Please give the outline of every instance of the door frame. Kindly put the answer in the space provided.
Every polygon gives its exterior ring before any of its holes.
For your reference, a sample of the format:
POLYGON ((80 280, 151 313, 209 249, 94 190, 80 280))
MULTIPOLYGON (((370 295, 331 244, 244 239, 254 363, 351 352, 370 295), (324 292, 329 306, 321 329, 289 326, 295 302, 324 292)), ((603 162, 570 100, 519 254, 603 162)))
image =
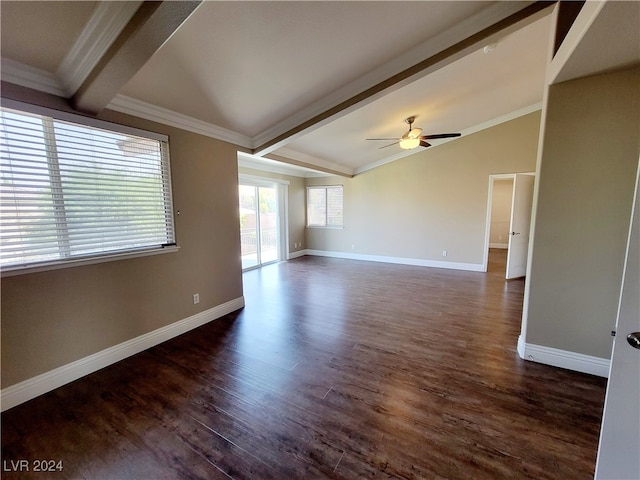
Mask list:
MULTIPOLYGON (((493 197, 494 183, 495 181, 513 179, 513 188, 515 189, 516 181, 515 183, 516 174, 525 175, 536 176, 536 172, 513 172, 515 173, 499 174, 490 174, 489 177, 488 198, 487 203, 487 210, 485 228, 485 234, 484 251, 482 269, 483 272, 487 272, 488 268, 488 262, 490 243, 491 218, 493 197)), ((512 194, 512 199, 510 208, 512 213, 513 207, 513 192, 512 194)))
MULTIPOLYGON (((288 218, 288 191, 289 181, 267 177, 239 173, 238 178, 238 185, 246 185, 258 187, 276 188, 277 206, 278 253, 278 259, 271 263, 275 263, 289 259, 289 237, 288 233, 289 229, 288 218)), ((255 266, 249 267, 242 270, 245 271, 262 267, 265 263, 261 263, 255 266)))

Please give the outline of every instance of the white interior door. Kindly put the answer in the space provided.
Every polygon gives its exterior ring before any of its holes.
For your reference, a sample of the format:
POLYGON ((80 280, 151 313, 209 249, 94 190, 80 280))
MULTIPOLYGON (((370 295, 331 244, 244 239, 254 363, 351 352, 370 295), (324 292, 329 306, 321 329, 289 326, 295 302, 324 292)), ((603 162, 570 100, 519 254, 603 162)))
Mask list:
POLYGON ((533 198, 535 176, 526 174, 515 174, 514 181, 512 203, 506 274, 507 279, 522 277, 526 275, 526 270, 533 198))
POLYGON ((635 332, 640 338, 640 194, 638 190, 639 180, 637 180, 634 205, 621 292, 614 342, 601 431, 595 478, 599 480, 609 480, 636 479, 640 478, 640 349, 633 348, 627 337, 635 332))

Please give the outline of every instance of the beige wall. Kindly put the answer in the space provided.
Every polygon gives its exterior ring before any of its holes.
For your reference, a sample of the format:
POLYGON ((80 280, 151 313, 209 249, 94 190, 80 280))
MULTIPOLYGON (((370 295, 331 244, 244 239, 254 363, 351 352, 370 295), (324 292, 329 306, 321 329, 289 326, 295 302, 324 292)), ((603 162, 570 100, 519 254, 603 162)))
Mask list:
POLYGON ((360 174, 351 179, 338 177, 308 179, 309 185, 344 184, 344 229, 307 229, 307 245, 309 249, 436 261, 477 264, 483 264, 488 199, 489 175, 534 171, 535 167, 540 118, 540 112, 530 114, 434 148, 427 149, 405 158, 360 174), (443 249, 448 251, 448 257, 441 256, 443 249))
POLYGON ((491 210, 490 235, 489 244, 507 245, 509 240, 509 232, 511 213, 513 190, 513 179, 496 179, 493 184, 493 188, 491 210))
MULTIPOLYGON (((175 210, 181 213, 175 217, 179 252, 3 278, 1 282, 2 358, 2 388, 6 387, 242 296, 237 185, 237 148, 233 145, 189 132, 112 112, 106 111, 100 118, 169 135, 174 202, 175 210), (192 293, 200 293, 200 303, 193 306, 192 293)), ((64 105, 57 99, 21 89, 3 88, 3 95, 53 105, 64 105)))
POLYGON ((608 359, 611 353, 611 338, 609 333, 615 324, 634 187, 635 176, 640 150, 640 69, 631 70, 585 78, 550 86, 545 129, 538 176, 538 202, 534 228, 526 321, 524 333, 527 343, 565 350, 608 359))
POLYGON ((293 253, 305 249, 305 180, 304 178, 242 167, 239 167, 239 173, 242 174, 271 179, 282 180, 289 182, 288 189, 288 214, 289 236, 289 253, 293 253), (299 247, 293 246, 297 243, 301 243, 299 247))

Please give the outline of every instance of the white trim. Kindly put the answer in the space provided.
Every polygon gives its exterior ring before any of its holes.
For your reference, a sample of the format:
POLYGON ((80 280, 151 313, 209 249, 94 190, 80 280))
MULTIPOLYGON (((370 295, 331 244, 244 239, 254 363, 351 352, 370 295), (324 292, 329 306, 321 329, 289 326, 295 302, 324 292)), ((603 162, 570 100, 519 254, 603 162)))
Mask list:
POLYGON ((243 152, 238 151, 238 165, 239 167, 286 175, 303 178, 310 178, 315 177, 330 176, 331 174, 319 171, 272 159, 256 156, 243 152))
POLYGON ((6 58, 1 58, 1 80, 11 83, 61 97, 65 97, 66 93, 63 87, 55 76, 49 72, 6 58))
POLYGON ((168 125, 234 144, 246 148, 252 148, 253 143, 250 137, 180 113, 129 97, 122 95, 118 95, 105 107, 112 110, 168 125))
POLYGON ((1 411, 4 411, 117 362, 161 343, 244 307, 244 297, 240 297, 217 306, 124 342, 50 371, 1 390, 0 395, 1 411))
POLYGON ((281 157, 288 158, 329 170, 340 173, 344 175, 353 176, 355 171, 350 167, 325 160, 315 156, 293 150, 287 147, 281 147, 273 154, 281 157))
POLYGON ((525 359, 525 352, 526 348, 525 347, 526 343, 524 338, 522 334, 518 336, 517 349, 518 355, 523 359, 525 359))
POLYGON ((63 260, 50 262, 42 264, 19 266, 11 266, 4 270, 0 270, 0 274, 2 278, 47 271, 108 262, 156 255, 168 253, 174 253, 179 251, 180 247, 176 245, 168 245, 170 246, 136 250, 120 253, 107 254, 69 260, 63 260))
MULTIPOLYGON (((494 182, 497 180, 513 179, 515 183, 515 173, 510 174, 490 174, 489 179, 488 194, 485 227, 485 232, 483 256, 483 270, 485 273, 488 269, 489 248, 492 248, 490 241, 491 222, 492 212, 494 182)), ((508 249, 508 242, 503 248, 508 249)))
POLYGON ((279 212, 278 216, 279 240, 278 244, 279 262, 288 259, 290 245, 289 240, 289 200, 288 202, 289 194, 289 181, 285 183, 280 183, 277 189, 278 199, 278 206, 279 212))
POLYGON ((114 41, 136 12, 143 2, 130 0, 125 2, 100 2, 74 44, 60 64, 56 74, 60 80, 67 96, 72 96, 78 89, 114 41))
MULTIPOLYGON (((253 148, 253 142, 250 137, 189 116, 123 95, 118 95, 105 107, 112 110, 153 121, 227 142, 249 149, 253 148)), ((56 77, 50 73, 6 58, 2 58, 1 77, 3 81, 62 97, 67 98, 68 94, 56 77)))
POLYGON ((247 183, 251 184, 255 186, 261 186, 272 187, 277 184, 282 185, 289 185, 291 181, 269 177, 266 177, 248 174, 242 173, 240 172, 238 176, 239 180, 239 183, 247 183))
POLYGON ((551 85, 560 81, 570 80, 572 78, 563 78, 559 80, 564 68, 594 23, 605 7, 605 1, 587 1, 580 10, 580 12, 574 20, 570 28, 555 54, 550 60, 547 65, 546 84, 551 85))
POLYGON ((424 259, 419 259, 400 257, 360 254, 343 252, 307 249, 304 254, 314 256, 320 256, 345 259, 368 261, 376 262, 397 264, 449 269, 482 272, 482 264, 453 262, 439 261, 424 259))
POLYGON ((307 255, 309 255, 308 254, 307 250, 297 250, 299 251, 289 252, 288 255, 287 260, 289 260, 301 257, 307 255))
MULTIPOLYGON (((403 150, 397 153, 392 155, 368 164, 362 166, 355 169, 354 175, 357 175, 373 169, 387 164, 406 157, 417 154, 422 152, 422 148, 421 150, 403 150)), ((435 148, 438 145, 433 145, 429 148, 435 148)))
MULTIPOLYGON (((255 187, 266 187, 275 189, 277 198, 277 230, 278 234, 277 243, 278 258, 275 262, 286 260, 289 255, 289 237, 288 233, 289 229, 288 212, 288 190, 290 182, 285 180, 239 173, 238 178, 239 185, 245 185, 255 187)), ((242 269, 245 271, 263 266, 274 262, 268 262, 264 263, 260 262, 258 265, 242 269)))
MULTIPOLYGON (((463 130, 462 131, 463 136, 470 135, 506 122, 511 121, 534 112, 542 110, 542 102, 538 102, 501 116, 486 121, 463 130)), ((440 143, 441 144, 454 140, 455 139, 448 139, 440 143)))
POLYGON ((489 243, 489 248, 500 249, 508 249, 508 243, 489 243))
POLYGON ((526 343, 519 336, 518 343, 518 353, 520 357, 526 360, 598 376, 608 378, 610 366, 610 359, 602 358, 549 347, 526 343))
POLYGON ((161 133, 154 132, 103 120, 80 114, 51 108, 35 104, 28 103, 18 100, 6 98, 1 98, 0 105, 3 107, 30 113, 39 115, 48 116, 60 120, 98 128, 102 129, 164 142, 169 142, 169 136, 161 133))

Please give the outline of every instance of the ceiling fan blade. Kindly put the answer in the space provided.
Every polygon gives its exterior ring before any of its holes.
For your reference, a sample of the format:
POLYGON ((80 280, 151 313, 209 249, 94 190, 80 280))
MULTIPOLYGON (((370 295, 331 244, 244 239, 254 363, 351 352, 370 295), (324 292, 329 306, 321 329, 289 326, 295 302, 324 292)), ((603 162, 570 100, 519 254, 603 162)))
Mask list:
POLYGON ((427 142, 423 140, 420 141, 420 146, 425 147, 429 147, 432 145, 427 142))
POLYGON ((400 140, 396 137, 392 138, 368 138, 365 140, 384 140, 388 141, 393 140, 400 140))
POLYGON ((434 134, 421 136, 420 138, 424 140, 431 139, 436 139, 449 138, 460 137, 462 133, 446 133, 442 134, 434 134))
POLYGON ((379 148, 379 149, 386 148, 390 146, 395 145, 399 143, 399 139, 398 141, 396 141, 390 144, 380 147, 379 148))

